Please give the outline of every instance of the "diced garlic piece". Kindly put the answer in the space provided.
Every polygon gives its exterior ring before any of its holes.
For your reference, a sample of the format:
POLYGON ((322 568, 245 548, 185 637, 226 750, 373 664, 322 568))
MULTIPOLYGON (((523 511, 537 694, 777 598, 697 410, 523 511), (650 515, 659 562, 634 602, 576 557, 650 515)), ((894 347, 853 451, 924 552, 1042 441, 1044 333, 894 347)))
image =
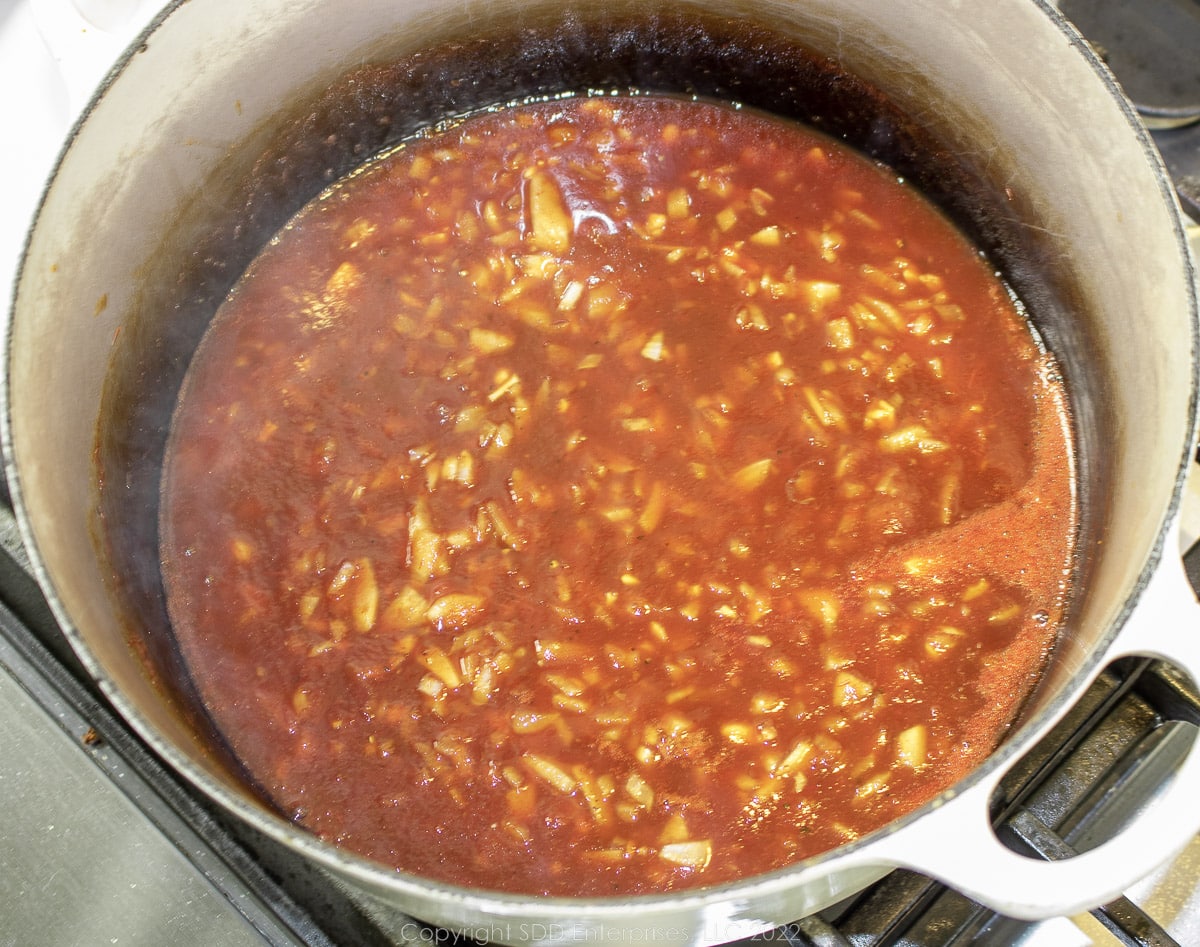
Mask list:
POLYGON ((447 687, 452 689, 461 685, 462 679, 458 669, 442 649, 433 645, 425 649, 416 659, 447 687))
POLYGON ((762 307, 754 303, 748 303, 740 308, 735 315, 735 322, 740 328, 762 331, 770 330, 770 324, 762 307))
POLYGON ((561 674, 546 674, 546 681, 562 693, 572 697, 579 697, 585 692, 585 683, 579 678, 561 674))
POLYGON ((684 219, 690 214, 691 198, 687 191, 683 188, 677 188, 668 193, 667 204, 667 215, 673 219, 684 219))
POLYGON ((799 597, 800 602, 811 615, 820 621, 827 631, 832 631, 836 626, 840 612, 840 606, 836 595, 831 591, 819 589, 810 589, 801 593, 799 597))
POLYGON ((502 507, 496 501, 488 501, 482 508, 491 523, 497 537, 503 544, 514 550, 519 550, 525 546, 527 540, 518 530, 502 507))
POLYGON ((804 386, 802 392, 820 424, 826 428, 846 429, 845 416, 836 402, 836 397, 832 392, 823 389, 819 391, 810 386, 804 386))
POLYGON ((427 620, 436 626, 460 629, 469 626, 484 610, 486 600, 482 595, 466 593, 449 593, 435 600, 429 607, 426 614, 427 620))
POLYGON ((527 216, 527 240, 533 249, 561 255, 569 251, 573 232, 572 219, 557 183, 549 173, 538 169, 529 176, 526 188, 527 216))
POLYGON ((802 766, 812 751, 813 747, 809 741, 800 740, 789 752, 772 770, 772 774, 778 776, 787 776, 794 775, 798 769, 802 766))
POLYGON ((932 317, 926 312, 921 312, 914 316, 909 323, 909 332, 915 336, 922 336, 926 335, 933 329, 934 325, 932 317))
POLYGON ((863 425, 864 429, 878 428, 889 429, 894 426, 896 415, 896 409, 893 403, 885 399, 878 399, 871 402, 871 406, 865 411, 863 425))
POLYGON ((946 653, 954 648, 964 636, 964 631, 951 626, 940 626, 926 637, 924 649, 929 656, 936 658, 946 653))
POLYGON ((690 841, 691 833, 683 816, 678 813, 674 813, 668 818, 659 835, 659 843, 666 844, 690 841))
POLYGON ((665 233, 668 221, 668 215, 661 213, 655 212, 648 215, 645 222, 644 229, 647 236, 654 237, 660 236, 665 233))
POLYGON ((509 790, 505 796, 510 812, 514 817, 527 821, 533 815, 537 799, 537 794, 532 784, 526 784, 509 790))
POLYGON ((647 341, 641 350, 642 357, 655 362, 662 361, 665 353, 664 349, 663 332, 659 330, 647 341))
POLYGON ((511 714, 510 723, 514 732, 521 734, 530 734, 537 733, 556 725, 559 719, 558 713, 545 713, 528 710, 522 710, 511 714))
POLYGON ((773 611, 769 597, 761 593, 747 583, 739 583, 738 590, 744 601, 745 620, 754 626, 773 611))
POLYGON ((881 226, 876 219, 858 208, 854 208, 849 211, 850 217, 872 230, 880 230, 881 226))
POLYGON ((647 534, 653 532, 661 521, 666 508, 666 493, 661 483, 656 481, 651 488, 644 507, 637 520, 638 527, 642 534, 647 534))
POLYGON ((405 586, 385 609, 381 617, 382 624, 386 627, 398 630, 414 628, 424 623, 428 605, 423 595, 411 586, 405 586))
POLYGON ((938 565, 938 561, 932 557, 924 556, 913 556, 904 560, 903 565, 907 573, 911 575, 923 575, 930 574, 935 570, 938 565))
POLYGON ((762 485, 766 480, 772 469, 774 462, 770 457, 747 464, 734 473, 731 479, 735 486, 744 491, 752 490, 762 485))
POLYGON ((836 302, 840 299, 842 291, 840 284, 820 280, 816 281, 807 281, 800 284, 801 293, 808 301, 813 310, 820 311, 829 305, 836 302))
POLYGON ((755 187, 750 192, 748 196, 748 202, 756 214, 764 217, 775 200, 773 195, 761 188, 755 187))
POLYGON ((598 824, 608 824, 611 820, 611 811, 608 805, 600 780, 594 779, 588 771, 582 766, 573 766, 572 774, 576 781, 592 814, 593 820, 598 824))
POLYGON ((823 665, 825 669, 830 671, 844 669, 850 666, 855 662, 852 656, 844 654, 831 648, 827 650, 823 648, 824 658, 823 665))
POLYGON ((854 344, 854 337, 853 328, 849 320, 843 316, 827 321, 826 326, 826 337, 830 344, 836 349, 843 351, 851 348, 854 344))
POLYGON ((960 597, 962 602, 969 602, 974 600, 981 596, 990 590, 991 586, 989 581, 986 577, 982 577, 965 589, 960 597))
POLYGON ((987 618, 988 624, 1000 624, 1008 622, 1019 616, 1022 611, 1021 606, 1015 602, 1001 607, 990 613, 987 618))
POLYGON ((522 757, 523 762, 534 774, 542 779, 561 794, 570 794, 576 787, 576 780, 565 770, 557 764, 541 756, 526 752, 522 757))
POLYGON ((761 229, 757 231, 748 238, 750 242, 759 246, 770 247, 774 247, 778 246, 782 243, 783 235, 781 229, 777 226, 772 225, 761 229))
POLYGON ((513 788, 518 789, 527 784, 522 774, 514 767, 509 765, 501 768, 501 774, 505 781, 513 788))
POLYGON ((887 791, 889 781, 888 778, 889 774, 885 772, 875 774, 865 780, 856 787, 855 794, 856 799, 862 800, 881 794, 887 791))
POLYGON ((905 376, 915 367, 916 363, 914 359, 907 353, 903 353, 888 366, 885 372, 885 377, 890 383, 894 383, 905 376))
POLYGON ((416 155, 412 160, 409 166, 409 176, 415 180, 423 181, 428 179, 433 169, 433 164, 430 158, 425 155, 416 155))
POLYGON ((786 708, 786 702, 782 699, 770 694, 756 694, 751 700, 751 712, 757 715, 778 713, 786 708))
POLYGON ((439 535, 428 529, 417 528, 410 531, 410 556, 412 576, 418 583, 429 580, 444 573, 449 564, 445 556, 444 542, 439 535))
MULTIPOLYGON (((532 834, 526 826, 510 819, 505 819, 501 824, 502 828, 520 845, 524 845, 530 842, 532 838, 532 834)), ((526 815, 531 814, 532 808, 528 811, 526 815)))
POLYGON ((351 604, 351 615, 355 630, 361 633, 369 632, 375 625, 378 613, 379 591, 371 559, 366 557, 357 561, 357 581, 354 588, 351 604))
POLYGON ((950 475, 944 478, 939 494, 939 519, 943 525, 950 525, 956 518, 959 510, 961 490, 961 482, 959 476, 950 475))
POLYGON ((556 322, 550 311, 543 307, 535 305, 522 305, 518 310, 517 315, 520 321, 533 328, 543 331, 549 331, 555 327, 556 322))
POLYGON ((927 728, 923 725, 919 724, 908 728, 898 735, 896 745, 896 757, 898 762, 913 769, 919 768, 927 762, 927 728))
POLYGON ((838 256, 837 252, 845 241, 842 235, 828 229, 823 229, 819 231, 810 230, 807 235, 810 241, 823 260, 833 263, 837 261, 838 256))
POLYGON ((584 283, 578 280, 572 280, 567 283, 562 292, 559 299, 558 308, 560 312, 569 312, 575 309, 582 297, 585 289, 584 283))
POLYGON ((634 773, 630 775, 625 784, 626 793, 642 806, 648 808, 654 804, 654 793, 652 788, 646 780, 638 774, 634 773))
POLYGON ((709 839, 666 844, 660 850, 660 855, 663 859, 682 866, 699 869, 707 867, 712 857, 712 847, 709 839))
POLYGON ((489 402, 495 402, 505 395, 519 387, 520 383, 520 379, 518 375, 514 373, 505 375, 498 383, 494 389, 488 394, 487 398, 489 402))
POLYGON ((902 295, 906 289, 906 285, 887 272, 869 264, 864 264, 859 267, 859 271, 864 278, 878 288, 894 296, 902 295))
POLYGON ((301 618, 306 620, 312 617, 321 601, 321 595, 315 590, 310 590, 301 595, 298 604, 298 608, 301 618))
POLYGON ((352 263, 343 262, 328 279, 325 286, 326 292, 332 295, 341 295, 352 289, 361 282, 363 275, 361 270, 352 263))
POLYGON ((832 699, 834 704, 838 706, 847 706, 869 698, 874 692, 873 686, 868 682, 854 674, 843 670, 836 674, 832 699))
POLYGON ((879 443, 881 448, 886 451, 893 452, 909 450, 915 450, 921 453, 931 453, 944 450, 949 446, 944 442, 937 439, 922 425, 909 425, 880 438, 879 443))
POLYGON ((350 559, 342 562, 338 569, 330 579, 327 590, 330 596, 337 596, 343 592, 356 571, 355 565, 350 559))
POLYGON ((669 705, 675 704, 685 700, 694 694, 696 689, 694 686, 685 686, 687 687, 678 688, 667 693, 664 701, 669 705))
POLYGON ((376 224, 366 218, 359 218, 343 232, 343 238, 348 248, 353 249, 363 240, 372 235, 377 229, 376 224))
POLYGON ((552 704, 557 708, 568 712, 582 715, 588 713, 591 709, 590 705, 582 699, 561 694, 554 694, 551 699, 552 704))
POLYGON ((305 712, 310 705, 309 695, 305 688, 298 688, 293 694, 292 701, 293 709, 299 714, 305 712))
POLYGON ((513 346, 514 340, 510 335, 483 327, 472 326, 469 331, 468 339, 471 349, 478 354, 486 355, 506 351, 513 346))

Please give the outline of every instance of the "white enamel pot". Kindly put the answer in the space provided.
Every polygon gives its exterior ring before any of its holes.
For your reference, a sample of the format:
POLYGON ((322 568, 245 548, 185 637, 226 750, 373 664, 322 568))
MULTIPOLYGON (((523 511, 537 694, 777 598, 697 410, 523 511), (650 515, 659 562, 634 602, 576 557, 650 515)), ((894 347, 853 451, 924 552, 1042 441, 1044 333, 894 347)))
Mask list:
POLYGON ((170 5, 117 61, 71 131, 29 232, 6 333, 3 435, 9 481, 38 579, 86 669, 137 732, 202 793, 346 882, 419 919, 504 940, 567 943, 593 937, 715 942, 739 937, 815 912, 902 865, 926 873, 1009 915, 1039 919, 1100 905, 1163 862, 1200 828, 1200 750, 1193 749, 1159 798, 1130 829, 1088 854, 1056 863, 1038 863, 1008 851, 991 832, 988 801, 1002 776, 1071 706, 1107 664, 1124 655, 1161 656, 1195 679, 1200 665, 1200 613, 1178 562, 1176 517, 1194 444, 1197 337, 1196 277, 1171 189, 1147 137, 1102 64, 1051 7, 1028 0, 705 0, 590 4, 573 0, 190 0, 170 5), (1074 601, 1064 636, 1018 726, 982 767, 942 796, 870 837, 785 870, 693 892, 611 900, 533 899, 453 887, 383 869, 321 842, 269 811, 216 751, 172 678, 156 563, 138 566, 133 553, 154 551, 154 484, 170 399, 205 320, 257 245, 315 190, 395 134, 479 102, 607 84, 722 95, 805 117, 890 161, 932 193, 988 252, 1021 296, 1065 370, 1078 429, 1082 522, 1074 601), (777 51, 796 43, 855 78, 820 84, 777 51), (344 97, 348 69, 408 58, 398 85, 362 80, 344 97), (743 45, 696 46, 693 25, 719 23, 743 45), (631 15, 643 16, 642 32, 616 29, 631 15))

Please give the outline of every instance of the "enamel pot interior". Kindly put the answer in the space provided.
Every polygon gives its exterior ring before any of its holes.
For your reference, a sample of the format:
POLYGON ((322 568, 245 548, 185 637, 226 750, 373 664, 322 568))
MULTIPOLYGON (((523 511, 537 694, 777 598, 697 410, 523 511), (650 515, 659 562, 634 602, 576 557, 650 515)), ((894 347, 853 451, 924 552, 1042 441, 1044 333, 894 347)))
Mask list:
MULTIPOLYGON (((1158 555, 1191 437, 1194 303, 1178 223, 1144 135, 1099 68, 1062 24, 1033 3, 848 2, 546 3, 415 0, 386 8, 367 2, 195 0, 169 8, 124 60, 72 135, 45 197, 27 247, 9 337, 5 430, 11 482, 40 579, 90 673, 145 738, 206 792, 267 832, 408 906, 435 904, 422 915, 437 921, 475 918, 470 894, 375 870, 314 841, 264 809, 193 708, 170 641, 156 553, 157 481, 170 410, 189 359, 213 311, 258 249, 308 198, 379 149, 440 118, 528 96, 627 88, 680 92, 737 101, 809 122, 888 163, 935 199, 987 253, 1022 299, 1066 373, 1077 430, 1082 522, 1071 620, 1024 719, 1034 721, 1073 699, 1135 601, 1158 555)), ((832 854, 827 883, 789 894, 777 906, 781 921, 819 908, 864 878, 836 881, 837 853, 832 854)), ((692 912, 737 899, 737 890, 685 898, 692 912)), ((1020 750, 1022 729, 996 759, 1020 750)))

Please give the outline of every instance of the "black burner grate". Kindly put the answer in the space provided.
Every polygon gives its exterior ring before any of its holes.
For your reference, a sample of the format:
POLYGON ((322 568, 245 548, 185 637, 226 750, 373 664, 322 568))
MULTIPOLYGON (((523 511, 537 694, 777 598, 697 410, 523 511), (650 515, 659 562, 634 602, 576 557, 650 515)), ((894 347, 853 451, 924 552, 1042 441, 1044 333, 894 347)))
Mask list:
POLYGON ((1183 210, 1200 223, 1200 54, 1200 3, 1193 0, 1069 0, 1059 0, 1060 11, 1081 31, 1112 71, 1148 126, 1173 181, 1183 210))

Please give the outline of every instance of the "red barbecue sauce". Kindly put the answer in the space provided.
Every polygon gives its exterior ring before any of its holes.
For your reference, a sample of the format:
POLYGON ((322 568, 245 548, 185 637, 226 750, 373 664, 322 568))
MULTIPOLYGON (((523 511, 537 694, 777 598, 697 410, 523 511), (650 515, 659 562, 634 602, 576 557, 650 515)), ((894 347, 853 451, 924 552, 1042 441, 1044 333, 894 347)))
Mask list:
POLYGON ((590 896, 696 887, 780 867, 860 837, 910 811, 965 775, 993 750, 1043 668, 1063 614, 1075 526, 1069 424, 1057 369, 979 253, 896 176, 812 132, 743 110, 663 97, 610 97, 540 103, 480 114, 405 144, 317 198, 263 251, 217 315, 192 364, 177 410, 163 483, 162 558, 177 641, 211 717, 272 803, 326 840, 399 869, 454 883, 525 893, 590 896))

